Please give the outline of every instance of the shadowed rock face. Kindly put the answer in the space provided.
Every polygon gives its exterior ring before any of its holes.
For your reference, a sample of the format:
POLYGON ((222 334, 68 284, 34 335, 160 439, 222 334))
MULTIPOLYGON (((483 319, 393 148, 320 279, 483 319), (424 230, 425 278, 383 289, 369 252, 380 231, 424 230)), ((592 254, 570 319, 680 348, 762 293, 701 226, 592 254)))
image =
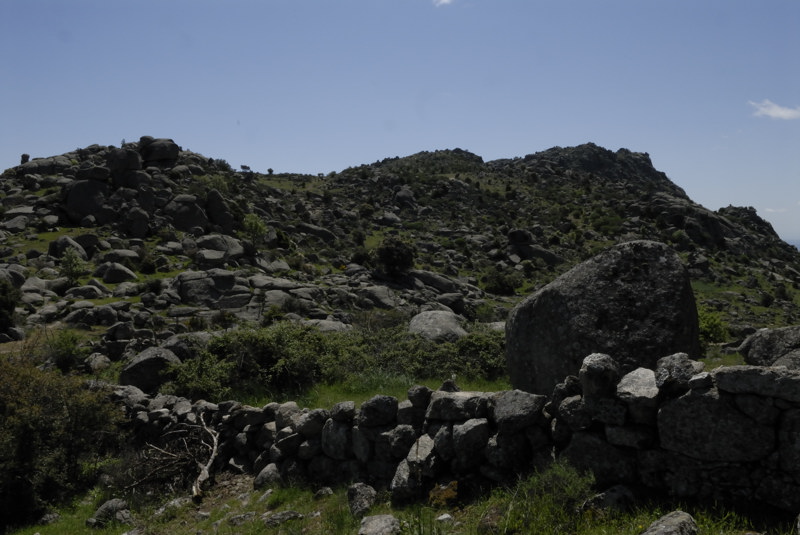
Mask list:
POLYGON ((576 375, 584 358, 591 353, 614 354, 623 374, 638 367, 654 368, 657 360, 673 353, 684 352, 695 357, 699 352, 697 311, 687 272, 676 253, 663 244, 651 241, 633 241, 618 245, 577 266, 523 301, 510 314, 506 330, 506 353, 511 382, 516 389, 549 395, 555 385, 568 375, 576 375))

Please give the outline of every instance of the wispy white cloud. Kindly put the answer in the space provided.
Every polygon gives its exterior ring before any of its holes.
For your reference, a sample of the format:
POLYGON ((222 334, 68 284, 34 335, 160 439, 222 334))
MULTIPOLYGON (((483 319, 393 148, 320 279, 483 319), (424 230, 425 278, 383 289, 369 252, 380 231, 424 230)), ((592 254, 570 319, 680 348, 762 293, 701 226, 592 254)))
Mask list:
POLYGON ((783 213, 787 211, 787 209, 785 208, 766 208, 765 212, 766 211, 768 213, 783 213))
POLYGON ((433 0, 433 2, 436 7, 452 4, 455 0, 433 0))
POLYGON ((767 99, 764 100, 760 102, 749 101, 749 104, 756 109, 753 115, 785 120, 800 119, 800 106, 793 108, 786 107, 778 105, 767 99))

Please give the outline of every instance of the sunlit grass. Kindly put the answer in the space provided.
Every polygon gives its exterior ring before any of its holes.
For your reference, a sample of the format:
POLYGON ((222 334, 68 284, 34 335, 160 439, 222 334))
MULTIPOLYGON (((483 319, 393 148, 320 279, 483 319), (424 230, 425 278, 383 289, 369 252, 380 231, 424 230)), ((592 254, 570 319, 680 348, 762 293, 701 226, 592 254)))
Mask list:
MULTIPOLYGON (((367 514, 391 514, 400 519, 404 534, 425 535, 470 535, 481 533, 503 534, 542 533, 584 535, 637 535, 648 529, 649 525, 671 511, 681 510, 693 515, 701 534, 740 535, 755 531, 772 535, 788 535, 794 532, 789 518, 751 518, 732 509, 706 507, 696 504, 642 501, 629 511, 593 510, 582 507, 584 501, 596 493, 591 476, 579 472, 564 462, 556 462, 547 468, 521 477, 517 483, 488 490, 472 501, 462 499, 449 506, 423 501, 404 507, 391 507, 386 492, 379 492, 378 499, 367 514), (451 520, 438 520, 446 512, 451 520)), ((263 533, 349 535, 357 532, 359 520, 350 513, 346 492, 347 485, 336 486, 329 495, 316 495, 317 488, 303 485, 277 486, 263 490, 253 490, 245 476, 238 486, 220 485, 210 488, 203 503, 187 503, 158 516, 153 515, 156 508, 171 500, 174 496, 164 495, 134 508, 134 521, 143 533, 155 534, 193 535, 197 533, 240 534, 259 534, 263 533), (267 528, 261 515, 294 510, 304 516, 275 528, 267 528), (253 514, 239 526, 230 520, 246 513, 253 514)), ((59 510, 60 519, 52 525, 32 526, 12 532, 23 535, 67 535, 87 533, 85 522, 106 498, 96 488, 74 503, 59 510)), ((116 535, 132 530, 131 526, 113 525, 91 533, 116 535)))
POLYGON ((720 350, 719 347, 713 346, 706 352, 706 357, 699 359, 705 366, 705 370, 707 371, 724 366, 745 365, 744 356, 737 352, 731 353, 727 353, 720 350))
MULTIPOLYGON (((364 374, 353 377, 341 383, 331 384, 317 384, 305 392, 295 394, 287 393, 275 395, 269 392, 247 392, 240 394, 234 393, 231 397, 251 406, 259 407, 271 402, 279 402, 296 401, 299 406, 309 408, 330 408, 340 401, 353 401, 357 406, 377 395, 387 395, 395 397, 401 401, 407 398, 409 388, 416 385, 428 386, 431 390, 437 390, 448 377, 417 380, 407 376, 367 370, 364 374)), ((494 392, 512 389, 508 378, 500 378, 495 380, 481 379, 469 379, 459 380, 456 376, 456 383, 463 391, 494 392)))

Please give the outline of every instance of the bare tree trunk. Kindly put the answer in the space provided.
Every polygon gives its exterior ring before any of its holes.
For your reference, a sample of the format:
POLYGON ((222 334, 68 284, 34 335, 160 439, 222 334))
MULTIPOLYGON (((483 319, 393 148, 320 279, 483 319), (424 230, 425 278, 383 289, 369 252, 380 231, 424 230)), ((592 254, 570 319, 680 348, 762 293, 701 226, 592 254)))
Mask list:
POLYGON ((216 430, 209 428, 201 415, 200 419, 203 428, 210 438, 210 444, 205 441, 201 442, 211 451, 209 457, 205 464, 197 462, 200 471, 192 487, 192 496, 193 500, 198 501, 202 499, 204 483, 210 478, 210 470, 217 456, 218 450, 218 438, 219 434, 216 430))

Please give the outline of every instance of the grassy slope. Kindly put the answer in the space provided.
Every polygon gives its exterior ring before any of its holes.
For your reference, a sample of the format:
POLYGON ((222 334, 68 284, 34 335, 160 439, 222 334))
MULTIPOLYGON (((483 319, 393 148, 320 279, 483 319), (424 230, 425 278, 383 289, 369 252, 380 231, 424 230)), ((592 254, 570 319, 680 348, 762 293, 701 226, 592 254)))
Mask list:
MULTIPOLYGON (((583 535, 633 535, 641 533, 654 521, 671 510, 680 509, 693 514, 702 534, 727 535, 743 535, 757 530, 776 535, 793 533, 789 519, 765 519, 753 521, 739 513, 678 503, 646 504, 626 512, 579 511, 581 503, 592 494, 590 480, 560 464, 550 470, 523 480, 510 488, 493 490, 475 503, 423 504, 395 509, 388 503, 388 494, 379 494, 377 502, 368 514, 392 514, 400 520, 405 534, 456 535, 480 534, 543 533, 583 535), (448 514, 450 519, 439 519, 448 514)), ((251 477, 226 475, 220 478, 201 504, 185 503, 155 516, 155 506, 144 506, 134 514, 140 533, 156 535, 194 535, 200 533, 233 534, 314 534, 341 535, 357 533, 359 521, 350 514, 345 488, 334 488, 332 494, 318 497, 314 489, 291 487, 253 491, 251 477), (304 518, 289 521, 277 527, 266 527, 262 518, 285 511, 297 511, 304 518)), ((102 494, 95 490, 71 507, 63 509, 61 519, 52 525, 31 527, 15 532, 19 535, 66 535, 86 533, 84 522, 102 501, 102 494)), ((130 530, 130 526, 113 525, 93 533, 118 535, 130 530)))

